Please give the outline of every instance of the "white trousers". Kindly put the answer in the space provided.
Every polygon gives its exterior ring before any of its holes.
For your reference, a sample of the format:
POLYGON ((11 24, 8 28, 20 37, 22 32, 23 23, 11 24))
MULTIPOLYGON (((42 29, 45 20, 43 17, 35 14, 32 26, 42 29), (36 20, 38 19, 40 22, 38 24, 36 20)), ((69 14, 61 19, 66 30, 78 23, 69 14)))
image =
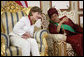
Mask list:
POLYGON ((12 36, 10 37, 12 44, 11 42, 12 45, 20 47, 22 50, 22 56, 30 56, 30 51, 32 54, 32 56, 40 56, 39 49, 38 50, 38 45, 35 39, 32 38, 24 39, 19 36, 12 36))

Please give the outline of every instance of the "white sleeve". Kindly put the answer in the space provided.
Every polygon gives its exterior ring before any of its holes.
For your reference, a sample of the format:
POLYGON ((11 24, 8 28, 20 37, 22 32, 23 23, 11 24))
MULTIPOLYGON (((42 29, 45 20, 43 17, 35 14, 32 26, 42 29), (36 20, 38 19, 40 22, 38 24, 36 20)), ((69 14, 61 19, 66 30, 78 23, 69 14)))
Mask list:
POLYGON ((17 23, 14 27, 13 30, 14 33, 20 35, 20 36, 24 34, 24 33, 27 31, 23 30, 24 25, 24 21, 23 16, 18 23, 17 21, 17 23))
POLYGON ((31 36, 33 36, 34 30, 34 25, 30 26, 29 27, 27 26, 24 27, 24 30, 29 33, 30 33, 31 36))
POLYGON ((25 31, 29 33, 30 33, 31 36, 33 36, 34 29, 34 25, 31 25, 29 19, 27 18, 26 22, 25 20, 26 26, 24 26, 23 30, 24 28, 24 32, 25 31))

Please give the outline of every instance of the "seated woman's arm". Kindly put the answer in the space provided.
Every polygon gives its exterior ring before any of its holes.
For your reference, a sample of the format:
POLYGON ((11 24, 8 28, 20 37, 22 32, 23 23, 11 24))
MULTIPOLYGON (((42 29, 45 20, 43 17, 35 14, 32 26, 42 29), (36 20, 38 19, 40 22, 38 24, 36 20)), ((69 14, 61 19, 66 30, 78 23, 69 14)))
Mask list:
POLYGON ((49 32, 52 34, 58 34, 56 26, 52 24, 49 24, 49 28, 48 26, 49 30, 49 32))
POLYGON ((73 25, 74 30, 78 33, 83 33, 83 28, 79 26, 79 25, 74 23, 72 20, 68 18, 68 19, 71 24, 72 25, 73 25))

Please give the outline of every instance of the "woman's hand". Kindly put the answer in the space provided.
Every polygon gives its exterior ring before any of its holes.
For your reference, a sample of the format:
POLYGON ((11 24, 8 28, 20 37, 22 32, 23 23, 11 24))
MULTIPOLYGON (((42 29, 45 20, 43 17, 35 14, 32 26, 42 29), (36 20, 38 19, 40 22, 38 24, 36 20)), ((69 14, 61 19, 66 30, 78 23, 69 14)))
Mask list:
POLYGON ((27 32, 23 34, 22 37, 22 38, 26 39, 31 37, 31 35, 27 32))
POLYGON ((41 20, 42 19, 38 19, 35 24, 36 27, 40 28, 42 23, 41 20))
POLYGON ((64 17, 62 21, 60 21, 58 26, 57 27, 57 32, 60 32, 60 30, 62 23, 65 23, 63 22, 68 21, 68 17, 64 17))
POLYGON ((68 21, 68 17, 64 17, 62 21, 59 22, 61 23, 65 23, 63 22, 68 21))
POLYGON ((57 27, 57 32, 60 32, 61 25, 60 23, 57 27))

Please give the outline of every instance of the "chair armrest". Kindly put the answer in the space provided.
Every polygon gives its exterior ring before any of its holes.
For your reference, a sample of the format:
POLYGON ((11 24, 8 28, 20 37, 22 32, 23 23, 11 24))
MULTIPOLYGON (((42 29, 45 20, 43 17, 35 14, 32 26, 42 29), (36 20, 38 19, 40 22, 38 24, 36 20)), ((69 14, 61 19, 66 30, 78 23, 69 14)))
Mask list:
POLYGON ((9 46, 9 41, 10 43, 9 38, 9 36, 3 33, 1 33, 1 42, 5 44, 5 48, 8 48, 9 46))
POLYGON ((65 41, 66 41, 67 36, 66 36, 63 34, 48 34, 49 39, 50 38, 54 38, 53 39, 58 42, 65 41))
POLYGON ((48 37, 45 39, 47 39, 48 47, 48 55, 51 56, 66 56, 67 55, 66 50, 67 46, 66 45, 66 41, 65 43, 66 39, 65 35, 59 34, 48 34, 48 37))
POLYGON ((47 43, 45 38, 47 37, 48 33, 48 31, 46 30, 40 30, 34 33, 34 37, 36 40, 39 46, 39 49, 42 56, 43 56, 43 53, 45 56, 47 48, 47 43))
POLYGON ((21 48, 20 48, 16 46, 10 46, 10 47, 6 49, 6 51, 5 55, 8 56, 21 56, 22 55, 22 51, 21 48))

